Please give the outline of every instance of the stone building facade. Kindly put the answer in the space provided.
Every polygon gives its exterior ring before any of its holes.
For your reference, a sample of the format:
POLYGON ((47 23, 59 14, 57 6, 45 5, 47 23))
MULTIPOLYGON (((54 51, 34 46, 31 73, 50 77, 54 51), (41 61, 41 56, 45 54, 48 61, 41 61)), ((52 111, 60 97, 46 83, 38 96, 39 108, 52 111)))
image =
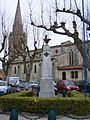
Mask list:
POLYGON ((3 80, 5 76, 5 75, 2 69, 0 69, 0 80, 3 80))
MULTIPOLYGON (((74 43, 73 43, 69 41, 65 41, 67 42, 62 43, 59 45, 55 46, 51 46, 51 51, 52 69, 53 77, 55 80, 56 81, 65 79, 68 80, 83 80, 83 60, 81 55, 74 43)), ((11 34, 10 32, 9 41, 9 48, 12 48, 14 51, 14 44, 17 44, 18 47, 21 43, 20 42, 21 37, 25 43, 25 44, 27 43, 27 39, 26 35, 23 31, 22 19, 21 18, 20 4, 19 0, 18 1, 16 12, 13 28, 13 30, 11 34)), ((19 76, 21 80, 26 80, 24 72, 24 68, 23 61, 21 57, 18 57, 12 62, 9 68, 8 75, 9 76, 19 76)), ((30 80, 40 80, 41 76, 42 60, 42 48, 37 50, 40 51, 40 52, 36 58, 34 59, 32 71, 31 75, 30 80)), ((9 58, 13 56, 15 54, 11 53, 9 57, 9 58)), ((27 57, 27 66, 29 61, 28 56, 27 57)), ((31 50, 30 52, 31 54, 35 51, 31 50)), ((88 75, 87 73, 87 79, 90 79, 88 75)))

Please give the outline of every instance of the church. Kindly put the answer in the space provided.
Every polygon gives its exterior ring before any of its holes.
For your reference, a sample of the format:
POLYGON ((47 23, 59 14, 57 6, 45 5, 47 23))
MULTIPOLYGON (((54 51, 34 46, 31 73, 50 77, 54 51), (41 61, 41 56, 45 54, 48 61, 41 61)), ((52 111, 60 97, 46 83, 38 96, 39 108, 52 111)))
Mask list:
MULTIPOLYGON (((74 43, 71 42, 71 41, 67 41, 60 44, 61 45, 54 46, 50 46, 51 52, 52 70, 52 75, 55 81, 57 82, 59 80, 83 80, 83 60, 81 55, 74 43)), ((19 52, 24 53, 25 53, 25 48, 22 42, 26 45, 27 43, 27 36, 25 32, 23 31, 23 27, 21 14, 20 5, 20 1, 18 0, 15 17, 13 25, 13 27, 12 31, 9 36, 9 49, 8 47, 9 55, 9 59, 15 57, 17 58, 13 61, 11 63, 8 70, 8 76, 16 76, 20 77, 21 80, 26 80, 26 76, 24 70, 24 64, 22 59, 23 58, 19 56, 19 53, 18 56, 19 57, 15 56, 17 53, 15 49, 13 48, 17 48, 19 52), (21 48, 23 49, 20 49, 21 48)), ((42 64, 42 47, 41 49, 37 49, 37 51, 41 51, 37 56, 38 57, 35 57, 33 61, 33 65, 31 73, 30 80, 33 81, 31 80, 39 81, 41 77, 42 64)), ((87 79, 90 79, 87 72, 87 79)), ((35 50, 31 50, 30 53, 33 53, 34 51, 35 50)), ((28 56, 27 57, 27 61, 29 61, 28 56)), ((28 66, 28 63, 27 64, 28 66)))

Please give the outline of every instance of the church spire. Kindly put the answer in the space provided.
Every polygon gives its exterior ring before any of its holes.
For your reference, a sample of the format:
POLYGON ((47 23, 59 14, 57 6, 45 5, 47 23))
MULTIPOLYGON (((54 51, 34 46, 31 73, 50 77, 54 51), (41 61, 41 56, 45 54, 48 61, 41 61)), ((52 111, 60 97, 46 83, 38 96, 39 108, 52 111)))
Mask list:
POLYGON ((20 6, 20 1, 18 0, 16 12, 14 21, 14 25, 22 25, 21 13, 20 6))

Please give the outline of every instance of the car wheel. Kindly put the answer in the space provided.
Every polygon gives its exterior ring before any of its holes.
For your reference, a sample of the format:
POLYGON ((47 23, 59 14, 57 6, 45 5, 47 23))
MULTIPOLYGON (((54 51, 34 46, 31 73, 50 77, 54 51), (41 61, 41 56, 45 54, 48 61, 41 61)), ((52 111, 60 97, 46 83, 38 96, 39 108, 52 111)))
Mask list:
POLYGON ((6 94, 9 94, 10 93, 8 89, 7 90, 6 94))

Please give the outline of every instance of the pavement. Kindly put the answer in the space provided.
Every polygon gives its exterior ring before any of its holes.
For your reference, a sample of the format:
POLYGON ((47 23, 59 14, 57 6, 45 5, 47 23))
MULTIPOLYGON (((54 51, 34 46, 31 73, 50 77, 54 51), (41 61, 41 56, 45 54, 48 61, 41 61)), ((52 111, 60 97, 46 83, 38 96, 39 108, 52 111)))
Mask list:
MULTIPOLYGON (((34 115, 23 113, 20 115, 19 113, 18 118, 18 120, 48 120, 48 115, 46 115, 42 117, 34 115), (39 119, 39 117, 40 117, 40 118, 39 119)), ((86 119, 74 119, 62 116, 56 116, 56 120, 90 120, 90 118, 86 119)), ((10 113, 6 113, 4 114, 0 114, 0 120, 10 120, 10 113)))

